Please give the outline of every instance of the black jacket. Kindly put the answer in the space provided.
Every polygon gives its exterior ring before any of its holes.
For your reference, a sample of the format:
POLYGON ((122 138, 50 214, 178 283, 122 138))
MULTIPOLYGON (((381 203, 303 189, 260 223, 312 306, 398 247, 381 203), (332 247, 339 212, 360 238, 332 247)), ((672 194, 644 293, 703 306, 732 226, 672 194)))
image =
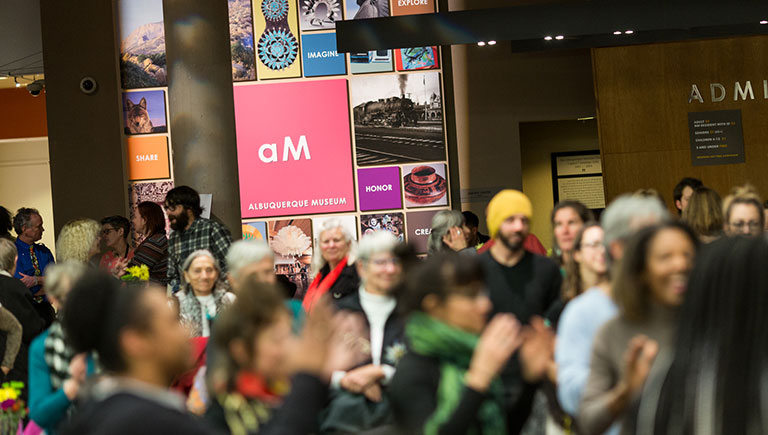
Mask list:
MULTIPOLYGON (((356 293, 360 286, 360 282, 356 267, 353 263, 344 267, 337 279, 328 291, 334 301, 338 304, 342 299, 351 294, 356 293)), ((330 273, 330 268, 328 264, 321 269, 320 273, 324 278, 330 273)))
POLYGON ((102 434, 119 435, 154 435, 180 434, 201 435, 213 433, 209 428, 186 412, 160 405, 155 401, 129 393, 118 393, 102 401, 88 402, 81 408, 71 421, 64 425, 62 435, 98 435, 102 434))
MULTIPOLYGON (((405 346, 404 342, 405 320, 399 312, 397 305, 388 318, 385 324, 384 337, 382 345, 381 363, 395 367, 398 363, 398 358, 404 354, 405 346), (396 352, 397 347, 403 350, 401 352, 396 352), (389 349, 394 350, 389 353, 389 349)), ((361 314, 365 321, 366 326, 370 329, 370 325, 360 302, 359 288, 336 303, 339 310, 349 311, 361 314)), ((371 364, 371 359, 360 364, 361 366, 371 364)))
MULTIPOLYGON (((424 425, 437 408, 437 399, 441 366, 439 359, 408 352, 403 358, 393 379, 387 391, 395 418, 402 433, 413 434, 422 434, 424 425)), ((458 404, 451 416, 438 431, 441 435, 470 433, 472 429, 479 434, 479 423, 477 417, 483 402, 488 399, 487 395, 465 386, 458 404)), ((519 410, 512 408, 507 408, 508 434, 517 434, 516 424, 522 417, 517 415, 519 410)))
MULTIPOLYGON (((34 306, 33 297, 29 291, 20 280, 2 275, 0 275, 0 304, 14 315, 23 327, 22 342, 12 370, 5 376, 4 381, 21 381, 28 384, 28 349, 32 340, 46 328, 45 321, 38 313, 34 306)), ((5 349, 5 334, 0 334, 0 349, 5 349)))

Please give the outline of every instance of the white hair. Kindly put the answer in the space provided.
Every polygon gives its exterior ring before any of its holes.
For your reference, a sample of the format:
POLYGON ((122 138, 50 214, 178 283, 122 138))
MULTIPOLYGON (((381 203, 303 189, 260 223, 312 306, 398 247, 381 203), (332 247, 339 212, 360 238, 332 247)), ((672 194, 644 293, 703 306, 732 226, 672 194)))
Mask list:
MULTIPOLYGON (((651 224, 659 223, 669 220, 670 216, 668 212, 657 198, 626 194, 620 196, 609 205, 601 215, 601 226, 604 231, 603 244, 609 248, 614 241, 624 241, 644 226, 651 224)), ((610 257, 610 249, 607 249, 608 256, 610 257)))
POLYGON ((357 255, 358 260, 362 262, 367 262, 375 255, 381 253, 393 253, 399 242, 396 236, 388 231, 382 230, 378 230, 363 236, 358 246, 357 255))
POLYGON ((231 276, 239 277, 240 271, 247 266, 260 262, 266 258, 271 258, 274 262, 274 254, 266 242, 262 240, 240 240, 231 245, 226 256, 226 261, 228 272, 231 276))
POLYGON ((356 248, 355 238, 345 226, 341 220, 337 218, 329 218, 322 223, 316 234, 317 243, 315 244, 314 249, 311 268, 313 276, 317 274, 327 263, 323 257, 320 245, 320 238, 323 233, 332 230, 339 229, 342 235, 342 236, 349 245, 348 259, 347 264, 350 265, 354 263, 356 248))
POLYGON ((57 264, 52 264, 46 267, 44 274, 46 279, 45 284, 45 290, 47 294, 55 298, 63 304, 69 292, 73 286, 87 271, 87 267, 85 263, 72 260, 68 260, 57 264))
POLYGON ((451 228, 460 227, 464 224, 464 217, 461 212, 454 210, 443 210, 434 215, 431 222, 431 230, 428 239, 428 252, 431 256, 442 251, 444 246, 443 241, 443 236, 447 234, 451 228))
POLYGON ((217 260, 209 250, 205 249, 201 249, 192 252, 185 260, 182 266, 182 271, 187 272, 190 267, 192 262, 196 259, 200 257, 207 257, 211 259, 219 275, 221 275, 221 268, 217 260))

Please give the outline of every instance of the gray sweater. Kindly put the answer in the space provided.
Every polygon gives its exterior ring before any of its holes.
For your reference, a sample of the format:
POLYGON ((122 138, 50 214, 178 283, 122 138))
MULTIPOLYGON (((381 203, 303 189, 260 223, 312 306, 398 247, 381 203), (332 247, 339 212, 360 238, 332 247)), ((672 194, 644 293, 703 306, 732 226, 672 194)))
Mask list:
MULTIPOLYGON (((605 323, 598 332, 594 341, 590 363, 590 372, 579 409, 578 422, 583 434, 588 435, 605 433, 615 423, 623 424, 626 412, 617 416, 613 416, 608 406, 611 395, 610 391, 618 384, 625 374, 626 367, 624 357, 630 340, 637 335, 642 334, 656 341, 660 347, 655 361, 665 360, 672 350, 676 327, 676 310, 652 304, 647 319, 642 322, 631 322, 620 315, 605 323)), ((648 378, 653 376, 658 367, 655 363, 648 378)))

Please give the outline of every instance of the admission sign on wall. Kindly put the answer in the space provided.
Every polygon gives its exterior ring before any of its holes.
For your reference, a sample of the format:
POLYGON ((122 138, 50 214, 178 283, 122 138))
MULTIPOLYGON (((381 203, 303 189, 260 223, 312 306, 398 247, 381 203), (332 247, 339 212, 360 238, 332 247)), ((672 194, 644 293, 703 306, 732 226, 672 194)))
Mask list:
POLYGON ((241 203, 241 213, 244 218, 255 218, 355 211, 354 180, 350 131, 347 83, 344 79, 234 86, 234 95, 241 203))

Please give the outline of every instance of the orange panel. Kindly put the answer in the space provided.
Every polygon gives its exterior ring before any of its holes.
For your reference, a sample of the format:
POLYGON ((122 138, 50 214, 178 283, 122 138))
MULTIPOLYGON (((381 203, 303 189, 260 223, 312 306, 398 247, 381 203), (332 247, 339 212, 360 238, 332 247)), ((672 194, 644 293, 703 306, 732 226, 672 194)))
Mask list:
POLYGON ((168 149, 167 140, 167 136, 156 136, 152 137, 128 137, 126 140, 127 144, 128 162, 128 174, 130 180, 164 179, 170 177, 168 149))
POLYGON ((48 136, 47 126, 45 93, 41 93, 38 97, 31 96, 25 88, 13 88, 11 89, 0 89, 0 139, 43 137, 48 136))

